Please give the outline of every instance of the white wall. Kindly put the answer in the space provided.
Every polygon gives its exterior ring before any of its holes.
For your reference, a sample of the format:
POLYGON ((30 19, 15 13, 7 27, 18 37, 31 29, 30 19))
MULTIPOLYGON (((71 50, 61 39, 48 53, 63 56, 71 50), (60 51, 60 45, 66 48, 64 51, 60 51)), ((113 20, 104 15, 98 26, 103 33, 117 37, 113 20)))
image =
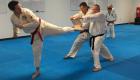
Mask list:
POLYGON ((48 21, 57 25, 64 26, 68 26, 66 25, 70 26, 71 22, 70 23, 69 17, 71 14, 70 7, 70 3, 69 5, 70 1, 68 0, 46 0, 46 7, 47 13, 46 11, 45 17, 47 20, 48 21))
MULTIPOLYGON (((37 15, 46 20, 57 25, 62 26, 71 26, 72 24, 70 20, 69 21, 69 16, 73 15, 76 11, 71 11, 70 8, 70 0, 45 0, 46 7, 45 5, 46 12, 38 13, 37 14, 37 15)), ((116 10, 118 17, 117 23, 122 23, 133 22, 135 17, 135 6, 139 4, 140 2, 140 0, 109 0, 111 4, 112 2, 116 10)), ((1 22, 0 31, 0 39, 5 38, 13 37, 12 36, 12 25, 9 18, 10 18, 11 11, 10 13, 9 9, 7 14, 0 14, 0 24, 1 22)), ((22 32, 20 35, 20 36, 25 35, 27 35, 22 32)), ((5 1, 11 1, 9 0, 2 0, 5 1)))
MULTIPOLYGON (((45 20, 60 26, 70 26, 72 25, 69 19, 69 16, 74 13, 70 11, 70 7, 69 0, 45 0, 46 8, 45 6, 46 11, 45 9, 46 12, 36 13, 38 16, 44 19, 45 19, 45 20)), ((1 25, 0 30, 0 39, 7 38, 8 38, 12 37, 13 33, 12 29, 12 25, 10 21, 10 16, 12 13, 7 7, 6 5, 6 9, 8 10, 8 13, 4 14, 0 14, 0 21, 1 25)), ((23 31, 19 34, 19 36, 28 35, 23 32, 23 31)), ((6 3, 11 0, 7 0, 9 1, 6 0, 3 0, 4 1, 6 1, 6 3)))
POLYGON ((132 9, 134 8, 132 8, 134 5, 133 1, 135 0, 109 0, 110 4, 112 3, 114 7, 117 14, 117 22, 115 23, 124 23, 133 22, 133 17, 132 19, 133 14, 132 9))
POLYGON ((136 0, 132 1, 134 2, 134 7, 139 6, 140 6, 140 0, 136 0))
POLYGON ((0 25, 1 23, 0 30, 0 38, 6 38, 11 36, 12 34, 12 29, 9 18, 11 13, 9 12, 7 6, 8 0, 3 0, 3 2, 2 0, 0 4, 2 5, 3 3, 3 7, 5 4, 5 7, 1 8, 1 12, 3 8, 4 13, 0 13, 0 25), (6 12, 5 13, 5 11, 6 11, 6 12))

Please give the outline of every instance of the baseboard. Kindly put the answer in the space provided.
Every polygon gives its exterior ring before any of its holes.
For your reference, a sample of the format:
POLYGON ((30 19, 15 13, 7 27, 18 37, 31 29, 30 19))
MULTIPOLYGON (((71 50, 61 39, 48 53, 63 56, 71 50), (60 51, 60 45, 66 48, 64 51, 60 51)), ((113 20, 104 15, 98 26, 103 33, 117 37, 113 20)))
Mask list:
POLYGON ((131 24, 136 25, 140 25, 140 23, 130 22, 129 23, 125 23, 115 24, 116 25, 122 25, 131 24))
POLYGON ((30 35, 25 35, 27 36, 22 36, 14 38, 10 37, 12 38, 6 38, 0 39, 0 41, 7 40, 18 39, 23 38, 30 37, 30 35))
POLYGON ((117 24, 114 25, 121 25, 132 24, 130 23, 119 23, 117 24))

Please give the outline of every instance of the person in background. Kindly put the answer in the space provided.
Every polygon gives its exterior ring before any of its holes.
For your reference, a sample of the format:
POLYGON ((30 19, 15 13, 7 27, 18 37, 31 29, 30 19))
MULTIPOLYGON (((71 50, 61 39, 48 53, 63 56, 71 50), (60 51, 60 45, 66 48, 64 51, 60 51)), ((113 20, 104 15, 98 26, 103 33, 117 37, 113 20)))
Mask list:
POLYGON ((117 18, 117 16, 115 12, 115 10, 114 10, 112 5, 109 5, 107 8, 108 13, 107 11, 106 16, 107 26, 107 30, 106 37, 116 38, 115 37, 115 33, 114 24, 117 18))

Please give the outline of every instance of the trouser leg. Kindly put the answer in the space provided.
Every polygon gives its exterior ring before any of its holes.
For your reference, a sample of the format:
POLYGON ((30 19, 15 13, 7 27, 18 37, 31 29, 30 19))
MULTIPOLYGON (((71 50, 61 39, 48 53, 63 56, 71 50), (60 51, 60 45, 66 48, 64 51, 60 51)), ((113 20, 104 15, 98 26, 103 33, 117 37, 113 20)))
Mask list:
POLYGON ((115 34, 114 23, 111 27, 111 37, 114 38, 115 38, 115 34))
POLYGON ((38 35, 36 34, 35 33, 34 42, 32 45, 33 54, 34 58, 34 64, 36 68, 39 68, 40 66, 41 59, 42 45, 43 44, 38 35))
POLYGON ((84 33, 79 34, 75 41, 74 42, 71 49, 70 50, 68 54, 69 55, 73 57, 75 57, 78 51, 82 45, 89 37, 89 33, 84 32, 84 33))
POLYGON ((42 33, 44 36, 49 35, 55 35, 64 33, 69 32, 73 32, 75 29, 71 27, 62 27, 49 23, 45 23, 47 24, 43 27, 42 28, 42 33))
POLYGON ((113 57, 111 53, 107 47, 103 44, 102 43, 100 51, 102 56, 106 59, 113 59, 113 57))
POLYGON ((94 50, 92 50, 93 57, 94 61, 94 67, 99 68, 101 68, 100 59, 99 60, 100 49, 102 44, 103 36, 100 36, 96 37, 94 41, 91 42, 94 42, 94 50))
POLYGON ((110 30, 111 30, 109 25, 108 24, 107 29, 106 37, 110 37, 111 35, 110 30))

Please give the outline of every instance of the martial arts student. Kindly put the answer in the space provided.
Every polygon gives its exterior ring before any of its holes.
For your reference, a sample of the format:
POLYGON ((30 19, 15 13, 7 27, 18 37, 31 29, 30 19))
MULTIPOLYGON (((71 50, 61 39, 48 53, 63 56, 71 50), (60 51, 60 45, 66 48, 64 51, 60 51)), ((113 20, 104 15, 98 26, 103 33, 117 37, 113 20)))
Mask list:
MULTIPOLYGON (((41 56, 42 44, 44 36, 49 35, 53 35, 62 33, 69 32, 77 30, 76 28, 68 27, 60 27, 56 25, 50 23, 42 19, 41 19, 35 15, 32 11, 26 8, 21 7, 18 1, 14 0, 13 0, 9 2, 8 5, 9 9, 14 13, 11 16, 11 21, 13 25, 14 28, 18 28, 22 29, 25 33, 30 33, 31 35, 31 41, 33 52, 34 58, 34 62, 36 70, 32 76, 33 79, 37 78, 36 77, 40 75, 40 66, 41 56)), ((17 30, 14 30, 15 34, 17 30)))
POLYGON ((90 24, 89 29, 90 38, 91 48, 93 56, 94 64, 93 71, 97 71, 101 70, 102 67, 101 66, 99 56, 100 54, 106 59, 110 61, 113 61, 113 57, 108 49, 103 43, 104 35, 106 31, 106 21, 105 16, 104 14, 100 12, 100 6, 98 4, 94 4, 92 7, 92 13, 94 14, 84 16, 83 19, 83 27, 88 25, 89 24, 90 24))
MULTIPOLYGON (((73 44, 71 49, 70 50, 68 54, 66 54, 66 57, 65 55, 64 59, 75 58, 76 55, 78 51, 84 42, 89 39, 88 27, 90 26, 85 26, 87 27, 82 27, 82 29, 84 30, 80 31, 80 33, 75 40, 73 44)), ((86 15, 90 14, 91 11, 90 11, 89 7, 86 2, 81 2, 79 6, 80 7, 80 11, 74 15, 69 18, 72 19, 77 19, 81 18, 86 15)), ((82 24, 82 19, 81 22, 82 24)))
POLYGON ((108 13, 107 11, 106 16, 107 26, 107 30, 106 37, 108 37, 115 38, 115 34, 114 23, 116 21, 117 17, 115 11, 112 6, 113 5, 109 5, 107 8, 108 13))

